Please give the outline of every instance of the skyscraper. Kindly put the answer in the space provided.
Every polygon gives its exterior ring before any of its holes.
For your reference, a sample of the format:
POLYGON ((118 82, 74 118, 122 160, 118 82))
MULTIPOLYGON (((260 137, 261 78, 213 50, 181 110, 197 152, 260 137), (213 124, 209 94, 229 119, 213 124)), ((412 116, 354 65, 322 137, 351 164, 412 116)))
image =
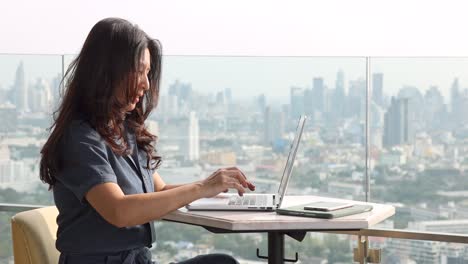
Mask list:
MULTIPOLYGON (((191 83, 184 83, 178 80, 175 81, 175 82, 169 85, 169 90, 168 92, 169 96, 175 96, 177 97, 177 101, 178 107, 180 111, 183 111, 183 109, 192 109, 191 105, 189 104, 193 103, 192 97, 193 95, 192 87, 191 83)), ((184 112, 183 115, 188 114, 188 112, 184 112)))
POLYGON ((275 141, 281 138, 285 132, 286 128, 286 120, 285 115, 283 111, 275 111, 269 106, 265 108, 264 115, 264 141, 265 145, 270 145, 275 143, 275 141))
POLYGON ((408 106, 408 99, 404 98, 396 99, 392 97, 391 104, 388 109, 384 116, 383 146, 390 147, 406 143, 409 143, 409 131, 408 106))
POLYGON ((312 89, 305 89, 303 95, 304 93, 303 99, 304 97, 304 113, 310 117, 313 117, 314 113, 314 97, 312 91, 312 89))
POLYGON ((313 108, 318 111, 322 113, 324 112, 325 91, 325 90, 323 78, 314 78, 313 81, 312 95, 313 97, 313 108))
POLYGON ((266 106, 266 98, 265 94, 260 94, 257 98, 256 102, 257 102, 258 109, 261 113, 265 110, 266 106))
POLYGON ((345 94, 345 79, 344 72, 340 69, 337 73, 336 81, 335 86, 334 95, 332 99, 332 103, 333 109, 331 110, 333 114, 333 116, 340 118, 344 116, 345 94))
POLYGON ((455 78, 452 84, 451 89, 451 111, 452 113, 456 113, 457 112, 458 104, 460 96, 460 91, 458 78, 455 78))
POLYGON ((365 114, 365 109, 366 87, 366 81, 361 79, 350 81, 348 97, 347 98, 346 107, 345 111, 346 117, 351 117, 356 116, 360 118, 364 118, 365 114))
POLYGON ((304 92, 302 88, 298 87, 291 87, 290 92, 291 115, 292 119, 299 118, 304 112, 304 92))
POLYGON ((6 103, 0 104, 0 115, 2 118, 2 124, 0 127, 0 133, 13 133, 17 131, 18 116, 16 107, 14 105, 7 101, 6 103))
POLYGON ((445 111, 444 99, 442 95, 437 86, 431 86, 426 92, 424 96, 424 120, 427 127, 431 127, 435 128, 440 127, 440 122, 444 119, 445 111))
POLYGON ((372 100, 380 106, 383 106, 383 74, 381 73, 374 73, 372 76, 372 100))
POLYGON ((189 161, 195 161, 199 159, 199 145, 200 141, 199 136, 199 123, 198 118, 195 112, 190 112, 190 113, 188 125, 188 151, 187 156, 189 161))
POLYGON ((29 105, 29 109, 34 112, 52 112, 52 99, 51 90, 49 85, 43 78, 38 78, 36 82, 29 90, 29 99, 28 101, 29 105))
POLYGON ((18 111, 22 112, 26 112, 29 111, 28 104, 28 91, 25 76, 23 62, 20 62, 20 63, 16 71, 15 80, 13 87, 13 91, 16 95, 15 98, 14 103, 16 106, 18 111))

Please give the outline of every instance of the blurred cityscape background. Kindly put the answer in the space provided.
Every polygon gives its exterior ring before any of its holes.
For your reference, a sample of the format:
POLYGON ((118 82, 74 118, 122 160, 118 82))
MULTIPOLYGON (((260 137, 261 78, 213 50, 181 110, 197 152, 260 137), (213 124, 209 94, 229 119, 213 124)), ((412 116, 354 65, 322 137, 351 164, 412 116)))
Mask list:
MULTIPOLYGON (((396 215, 383 223, 381 227, 437 232, 468 233, 468 76, 463 72, 468 66, 468 58, 265 57, 166 56, 163 60, 162 91, 158 106, 146 123, 150 131, 158 136, 157 149, 163 160, 159 173, 167 183, 184 183, 202 179, 220 167, 237 166, 256 184, 258 192, 276 192, 299 115, 309 115, 287 195, 315 195, 360 200, 365 200, 365 178, 370 175, 370 202, 393 204, 397 209, 396 215), (371 64, 368 83, 366 71, 367 59, 371 64)), ((73 56, 17 55, 0 55, 0 203, 53 204, 52 195, 38 179, 39 153, 48 135, 54 112, 60 101, 60 87, 62 76, 73 56)), ((225 252, 236 255, 243 263, 262 263, 255 255, 255 247, 266 252, 266 234, 214 235, 200 228, 171 223, 157 222, 158 238, 153 255, 163 263, 209 252, 225 252)), ((388 239, 372 239, 371 244, 383 249, 383 263, 468 263, 468 248, 462 245, 427 241, 388 239)), ((355 236, 312 233, 301 243, 288 239, 286 255, 299 251, 301 263, 351 263, 355 236)), ((0 213, 0 263, 10 263, 12 259, 9 213, 0 213)))

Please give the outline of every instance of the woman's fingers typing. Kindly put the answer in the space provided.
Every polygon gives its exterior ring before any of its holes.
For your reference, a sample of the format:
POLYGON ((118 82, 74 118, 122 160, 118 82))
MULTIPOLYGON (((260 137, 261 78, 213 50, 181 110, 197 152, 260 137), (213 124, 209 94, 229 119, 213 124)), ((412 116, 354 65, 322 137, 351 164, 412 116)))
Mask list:
POLYGON ((245 175, 241 170, 236 167, 228 167, 230 168, 226 168, 226 170, 239 172, 242 178, 243 179, 240 179, 244 187, 248 188, 252 191, 256 190, 255 189, 255 185, 248 181, 246 176, 245 175), (245 186, 244 184, 245 182, 245 186))
POLYGON ((247 188, 251 190, 255 190, 255 186, 250 182, 246 178, 242 171, 235 167, 229 167, 231 168, 219 169, 217 170, 202 182, 204 187, 205 187, 203 192, 205 197, 210 197, 218 194, 222 192, 226 192, 230 189, 236 189, 241 197, 245 193, 247 188))

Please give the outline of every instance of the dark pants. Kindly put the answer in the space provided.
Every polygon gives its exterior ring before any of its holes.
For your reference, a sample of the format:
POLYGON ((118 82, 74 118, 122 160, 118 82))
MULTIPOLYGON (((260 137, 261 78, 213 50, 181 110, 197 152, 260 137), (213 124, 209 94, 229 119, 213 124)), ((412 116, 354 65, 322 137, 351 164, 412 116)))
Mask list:
MULTIPOLYGON (((126 251, 125 251, 110 255, 100 255, 102 254, 91 255, 61 254, 59 260, 59 264, 158 264, 151 260, 151 253, 147 247, 126 251)), ((194 258, 176 263, 179 264, 240 264, 232 257, 225 254, 209 254, 205 255, 201 255, 194 258)))
POLYGON ((176 263, 177 264, 239 264, 234 258, 228 255, 224 254, 208 254, 206 255, 201 255, 191 259, 176 263))

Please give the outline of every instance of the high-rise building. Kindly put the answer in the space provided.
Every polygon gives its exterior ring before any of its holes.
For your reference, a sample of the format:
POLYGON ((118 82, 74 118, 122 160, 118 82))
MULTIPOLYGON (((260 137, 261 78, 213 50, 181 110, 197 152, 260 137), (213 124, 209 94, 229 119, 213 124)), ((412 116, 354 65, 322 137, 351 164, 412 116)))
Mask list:
POLYGON ((224 89, 224 95, 225 103, 230 104, 232 103, 232 92, 231 88, 228 88, 224 89))
POLYGON ((380 106, 383 106, 383 74, 381 73, 374 73, 372 76, 372 100, 377 104, 380 106))
POLYGON ((334 94, 332 101, 333 108, 332 110, 333 116, 340 118, 344 116, 345 94, 345 79, 344 72, 340 69, 337 73, 334 94))
POLYGON ((257 103, 258 109, 260 112, 261 113, 265 111, 266 105, 266 98, 265 94, 260 94, 257 98, 257 103))
POLYGON ((391 103, 387 111, 384 116, 383 146, 387 147, 391 147, 395 145, 401 145, 399 144, 409 143, 409 130, 408 107, 408 98, 402 98, 398 99, 392 98, 391 103))
POLYGON ((346 99, 345 112, 347 117, 358 116, 361 120, 365 115, 365 109, 366 87, 366 83, 364 79, 354 80, 350 81, 348 97, 346 99))
POLYGON ((56 109, 59 104, 61 99, 60 96, 62 82, 62 78, 61 74, 59 74, 51 80, 51 87, 52 105, 53 109, 56 109))
POLYGON ((468 109, 468 95, 465 89, 465 92, 460 89, 460 86, 458 78, 455 78, 451 88, 451 117, 454 127, 459 126, 459 124, 468 121, 468 115, 467 117, 466 112, 468 109))
POLYGON ((292 119, 299 118, 303 113, 304 115, 304 92, 302 88, 298 87, 291 87, 290 92, 291 115, 292 119))
POLYGON ((52 97, 50 87, 48 83, 43 79, 39 78, 33 86, 29 90, 29 109, 34 112, 51 112, 52 103, 52 97))
POLYGON ((444 119, 443 115, 445 114, 445 108, 444 99, 437 86, 431 86, 426 92, 424 96, 424 121, 426 122, 426 126, 429 127, 440 128, 440 122, 444 119))
POLYGON ((190 113, 188 125, 188 151, 187 156, 188 160, 193 161, 199 160, 199 145, 200 141, 199 136, 199 123, 198 118, 195 112, 191 111, 190 113))
POLYGON ((23 112, 27 112, 29 111, 28 104, 28 92, 25 75, 23 63, 21 61, 16 71, 15 80, 13 87, 13 91, 16 96, 15 97, 14 103, 16 106, 18 111, 23 112))
POLYGON ((322 113, 324 112, 325 92, 325 88, 323 78, 314 78, 313 81, 313 86, 312 90, 313 98, 312 104, 313 102, 313 108, 318 111, 322 113))
POLYGON ((459 101, 460 95, 460 91, 458 78, 455 78, 452 84, 451 89, 451 111, 452 113, 456 113, 458 108, 459 101))
POLYGON ((0 127, 0 133, 12 133, 16 131, 17 129, 17 123, 18 115, 16 106, 15 106, 9 102, 0 105, 0 115, 2 118, 2 124, 0 127))
MULTIPOLYGON (((169 89, 168 90, 169 96, 177 96, 178 102, 178 106, 181 110, 184 106, 192 102, 192 98, 193 94, 192 87, 191 83, 184 83, 178 80, 175 81, 175 82, 169 85, 169 89)), ((189 108, 191 107, 186 107, 189 108)))
POLYGON ((285 115, 283 111, 276 111, 272 109, 269 106, 265 108, 264 117, 264 141, 265 145, 270 145, 274 144, 276 140, 281 139, 281 138, 285 132, 286 128, 286 119, 285 115))
POLYGON ((310 117, 313 117, 314 113, 314 99, 312 91, 312 89, 305 89, 303 93, 304 103, 304 113, 310 117))

